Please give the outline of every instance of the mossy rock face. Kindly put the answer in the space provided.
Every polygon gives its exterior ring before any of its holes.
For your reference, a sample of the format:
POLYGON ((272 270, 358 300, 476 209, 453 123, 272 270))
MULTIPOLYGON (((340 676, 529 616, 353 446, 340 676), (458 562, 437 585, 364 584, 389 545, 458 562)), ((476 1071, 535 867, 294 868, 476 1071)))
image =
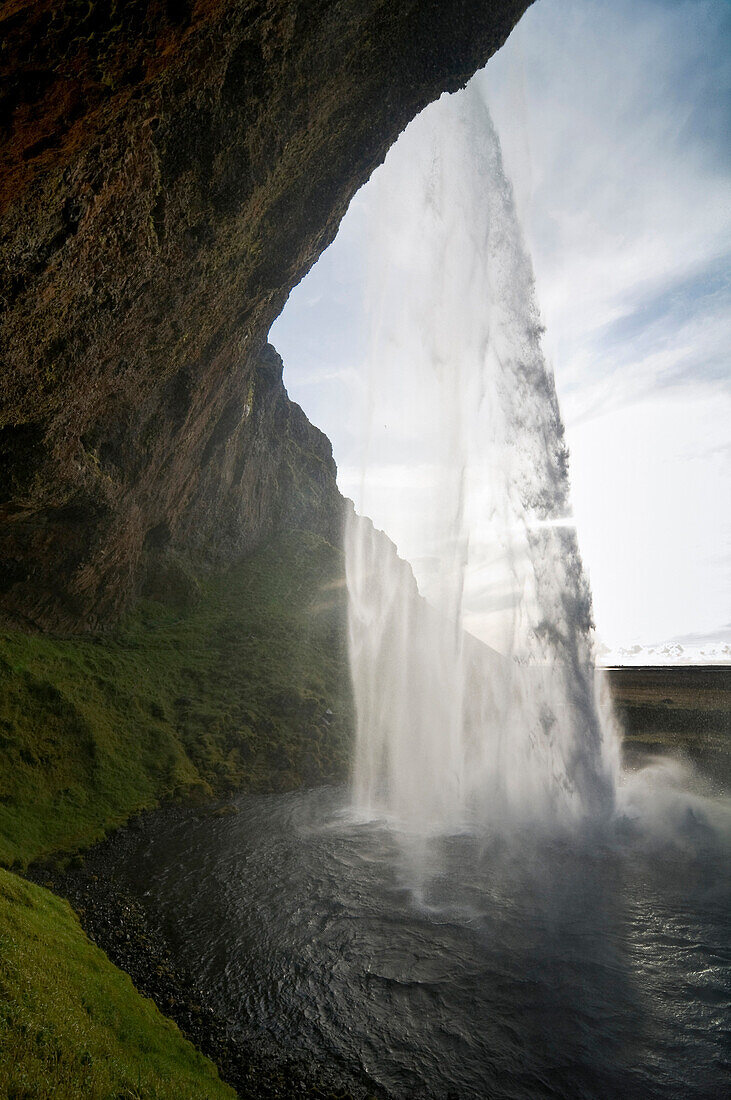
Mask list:
POLYGON ((245 786, 255 789, 281 789, 342 779, 347 774, 353 723, 346 649, 346 612, 342 554, 322 538, 302 531, 276 540, 218 577, 196 581, 196 599, 181 602, 176 588, 172 600, 142 600, 116 631, 99 638, 56 638, 10 631, 0 634, 0 860, 5 866, 88 844, 135 811, 169 798, 198 801, 245 786))
POLYGON ((41 888, 0 869, 0 1095, 18 1100, 53 1096, 59 1100, 107 1100, 111 1097, 143 1097, 155 1100, 235 1099, 235 1092, 221 1081, 214 1065, 185 1040, 173 1023, 161 1015, 151 1000, 139 996, 128 976, 114 967, 102 951, 89 942, 68 904, 41 888))
POLYGON ((334 542, 341 515, 329 445, 285 394, 278 357, 266 344, 267 333, 293 288, 333 238, 349 201, 411 118, 444 90, 456 90, 501 45, 529 0, 267 0, 126 0, 121 4, 76 0, 20 1, 0 9, 0 559, 0 610, 15 623, 68 632, 101 630, 116 620, 140 591, 161 541, 200 568, 231 563, 283 530, 305 528, 334 542))

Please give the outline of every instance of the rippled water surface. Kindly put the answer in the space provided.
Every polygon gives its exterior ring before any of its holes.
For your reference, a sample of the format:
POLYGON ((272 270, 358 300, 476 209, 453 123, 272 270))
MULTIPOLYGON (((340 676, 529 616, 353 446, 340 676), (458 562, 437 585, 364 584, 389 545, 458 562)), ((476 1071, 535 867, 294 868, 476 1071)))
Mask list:
POLYGON ((160 818, 120 874, 162 914, 168 934, 191 971, 213 994, 242 1039, 265 1035, 289 1053, 302 1052, 363 1074, 396 1097, 722 1097, 729 1084, 724 1029, 728 1024, 729 886, 724 847, 692 808, 685 809, 681 840, 640 839, 634 829, 577 842, 459 836, 425 843, 398 837, 380 826, 352 824, 343 811, 345 791, 321 789, 296 794, 242 797, 235 803, 238 813, 221 818, 160 818))

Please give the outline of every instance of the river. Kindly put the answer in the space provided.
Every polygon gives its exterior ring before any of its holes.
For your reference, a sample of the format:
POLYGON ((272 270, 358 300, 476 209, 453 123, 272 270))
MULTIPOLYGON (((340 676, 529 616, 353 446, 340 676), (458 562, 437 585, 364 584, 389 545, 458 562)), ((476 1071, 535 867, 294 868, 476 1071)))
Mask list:
MULTIPOLYGON (((323 788, 288 794, 238 797, 224 817, 160 813, 140 832, 116 875, 161 923, 178 959, 207 992, 242 1043, 264 1041, 289 1055, 340 1068, 396 1098, 678 1097, 722 1097, 729 1080, 723 1034, 729 1007, 729 881, 725 848, 705 819, 713 799, 676 806, 671 837, 625 817, 610 830, 576 837, 459 835, 427 841, 397 835, 378 823, 358 824, 348 814, 345 789, 323 788)), ((667 831, 668 806, 659 814, 667 831)))

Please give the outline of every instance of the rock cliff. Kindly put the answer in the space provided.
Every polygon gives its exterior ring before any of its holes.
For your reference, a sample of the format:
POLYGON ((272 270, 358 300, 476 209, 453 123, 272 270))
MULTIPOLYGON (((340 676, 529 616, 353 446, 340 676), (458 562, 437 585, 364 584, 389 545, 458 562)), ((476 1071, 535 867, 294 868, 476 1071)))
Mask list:
POLYGON ((171 579, 183 555, 204 568, 236 559, 277 531, 299 526, 337 540, 341 506, 329 442, 286 397, 279 358, 265 339, 288 294, 333 238, 349 201, 411 118, 442 91, 457 89, 502 43, 529 0, 5 0, 0 11, 0 611, 12 622, 62 631, 97 629, 112 621, 139 590, 171 579))

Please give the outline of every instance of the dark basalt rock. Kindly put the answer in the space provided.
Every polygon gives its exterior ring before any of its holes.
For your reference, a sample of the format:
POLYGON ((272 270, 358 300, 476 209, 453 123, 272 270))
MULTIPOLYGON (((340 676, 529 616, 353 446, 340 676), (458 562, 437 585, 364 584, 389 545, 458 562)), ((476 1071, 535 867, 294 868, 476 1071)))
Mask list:
POLYGON ((71 631, 105 626, 173 553, 210 567, 244 554, 278 529, 299 525, 337 539, 341 507, 329 443, 286 397, 277 356, 265 338, 287 295, 333 238, 349 201, 409 120, 441 91, 457 89, 500 46, 527 4, 526 0, 113 0, 6 0, 0 9, 0 611, 16 623, 71 631))

